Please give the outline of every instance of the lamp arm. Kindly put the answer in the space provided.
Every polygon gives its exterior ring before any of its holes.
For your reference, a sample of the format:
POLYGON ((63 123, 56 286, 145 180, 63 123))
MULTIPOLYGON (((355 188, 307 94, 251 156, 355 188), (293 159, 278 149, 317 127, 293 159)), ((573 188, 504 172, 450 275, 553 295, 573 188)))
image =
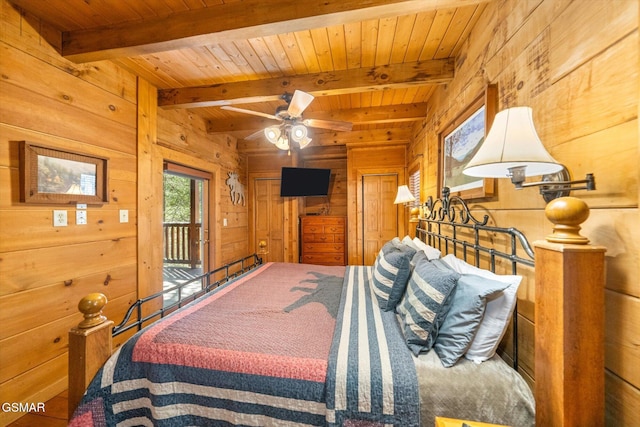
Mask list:
MULTIPOLYGON (((590 173, 586 175, 585 180, 561 181, 543 181, 527 183, 519 183, 515 185, 518 189, 522 188, 538 186, 542 186, 561 187, 562 190, 566 190, 570 191, 575 190, 585 190, 590 191, 595 190, 595 179, 593 174, 590 173), (586 184, 585 186, 579 187, 572 187, 573 184, 586 184)), ((549 191, 558 191, 558 188, 548 189, 550 190, 541 189, 540 192, 543 193, 549 191)))

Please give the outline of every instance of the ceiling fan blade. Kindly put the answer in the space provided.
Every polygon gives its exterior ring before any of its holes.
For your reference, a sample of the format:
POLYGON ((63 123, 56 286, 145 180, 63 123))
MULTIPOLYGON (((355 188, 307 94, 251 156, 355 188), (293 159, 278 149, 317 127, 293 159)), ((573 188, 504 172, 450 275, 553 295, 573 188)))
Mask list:
POLYGON ((302 121, 305 125, 316 128, 328 129, 332 130, 341 131, 352 131, 353 124, 349 122, 338 121, 334 121, 315 119, 306 119, 302 121))
POLYGON ((244 109, 231 106, 221 106, 220 108, 225 110, 254 115, 276 120, 282 120, 275 116, 276 115, 264 113, 251 110, 244 109))
POLYGON ((313 100, 314 96, 305 92, 299 90, 295 90, 287 111, 291 117, 300 117, 305 109, 306 109, 313 100))
POLYGON ((242 139, 247 140, 254 140, 264 136, 264 130, 260 130, 251 134, 244 138, 242 139))

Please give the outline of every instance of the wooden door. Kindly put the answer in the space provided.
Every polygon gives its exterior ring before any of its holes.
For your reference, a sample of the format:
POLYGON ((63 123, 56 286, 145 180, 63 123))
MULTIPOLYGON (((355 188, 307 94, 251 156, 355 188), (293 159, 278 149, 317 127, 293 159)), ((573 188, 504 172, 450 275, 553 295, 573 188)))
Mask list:
POLYGON ((363 258, 363 265, 372 265, 380 249, 385 243, 398 235, 398 218, 397 207, 394 203, 398 185, 398 174, 385 174, 383 175, 362 175, 362 212, 363 258))
POLYGON ((264 262, 281 262, 285 261, 285 210, 284 200, 280 195, 280 179, 262 178, 255 179, 254 192, 254 204, 255 208, 254 213, 255 220, 254 224, 254 242, 258 242, 261 240, 266 240, 268 253, 262 257, 264 262))

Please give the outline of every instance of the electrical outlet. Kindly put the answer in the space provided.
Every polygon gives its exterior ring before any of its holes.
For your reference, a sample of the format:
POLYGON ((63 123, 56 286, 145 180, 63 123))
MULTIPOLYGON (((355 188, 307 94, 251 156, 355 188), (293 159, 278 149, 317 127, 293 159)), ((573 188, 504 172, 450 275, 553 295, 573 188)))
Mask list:
POLYGON ((128 210, 124 209, 121 209, 119 212, 120 219, 120 223, 128 223, 129 219, 128 214, 128 210))
POLYGON ((77 210, 76 213, 76 225, 86 225, 87 223, 87 211, 85 210, 77 210))
POLYGON ((68 225, 67 220, 67 211, 65 210, 54 210, 53 213, 53 226, 56 227, 61 227, 66 226, 68 225))

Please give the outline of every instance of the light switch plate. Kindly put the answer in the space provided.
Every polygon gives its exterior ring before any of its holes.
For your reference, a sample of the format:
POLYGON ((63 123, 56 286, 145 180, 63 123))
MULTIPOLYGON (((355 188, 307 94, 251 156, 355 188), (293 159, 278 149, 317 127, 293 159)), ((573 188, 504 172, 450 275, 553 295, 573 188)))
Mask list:
POLYGON ((128 223, 129 219, 128 214, 128 210, 124 209, 121 209, 119 212, 120 219, 120 223, 128 223))
POLYGON ((86 225, 87 223, 87 211, 85 210, 77 210, 76 213, 76 225, 86 225))
POLYGON ((67 211, 65 210, 54 210, 53 213, 53 226, 56 227, 61 227, 66 226, 68 225, 67 218, 67 211))

